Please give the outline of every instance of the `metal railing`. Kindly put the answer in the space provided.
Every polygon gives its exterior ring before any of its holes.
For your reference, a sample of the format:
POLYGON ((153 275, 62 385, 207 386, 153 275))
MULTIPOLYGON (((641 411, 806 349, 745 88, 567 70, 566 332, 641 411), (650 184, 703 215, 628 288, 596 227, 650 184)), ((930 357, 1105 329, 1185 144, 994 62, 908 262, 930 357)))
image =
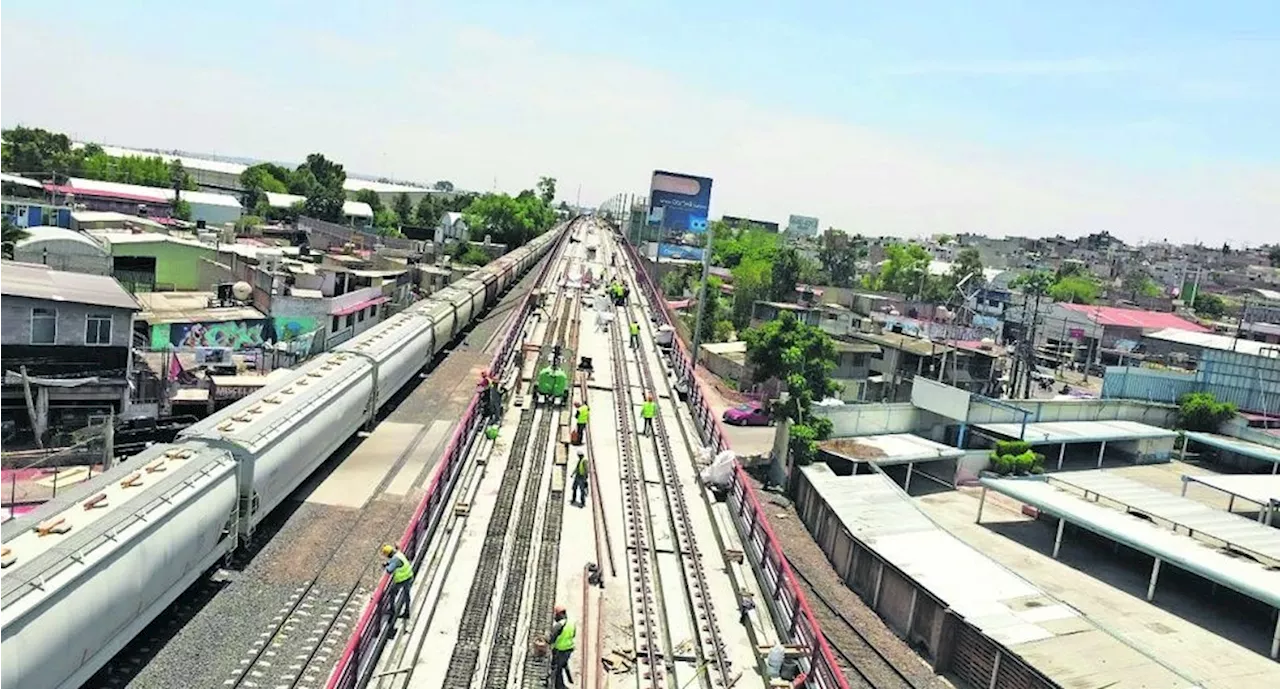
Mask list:
MULTIPOLYGON (((483 421, 478 395, 474 395, 445 448, 427 491, 410 521, 399 543, 401 551, 409 555, 417 568, 451 500, 453 489, 474 440, 478 437, 483 421)), ((385 573, 380 579, 327 683, 327 689, 348 689, 365 685, 373 673, 394 625, 394 617, 383 613, 383 601, 390 579, 385 573)), ((534 305, 531 298, 535 291, 531 290, 522 298, 518 312, 520 316, 511 320, 511 325, 491 363, 490 371, 502 371, 519 352, 518 345, 525 321, 534 305)), ((547 256, 554 256, 560 245, 570 234, 564 230, 562 236, 547 249, 547 256)), ((537 284, 541 283, 554 263, 549 258, 538 273, 537 284)))
MULTIPOLYGON (((779 624, 792 642, 812 649, 806 680, 810 686, 826 689, 848 689, 848 684, 838 666, 833 653, 815 618, 806 598, 782 551, 780 541, 773 532, 745 469, 737 464, 728 497, 732 518, 779 624)), ((696 375, 693 359, 680 337, 673 337, 672 365, 688 389, 689 407, 704 442, 718 453, 730 447, 721 421, 709 404, 706 386, 696 375)), ((665 324, 675 326, 675 314, 668 308, 660 290, 654 285, 633 246, 625 241, 621 243, 630 256, 638 281, 652 310, 665 324)))

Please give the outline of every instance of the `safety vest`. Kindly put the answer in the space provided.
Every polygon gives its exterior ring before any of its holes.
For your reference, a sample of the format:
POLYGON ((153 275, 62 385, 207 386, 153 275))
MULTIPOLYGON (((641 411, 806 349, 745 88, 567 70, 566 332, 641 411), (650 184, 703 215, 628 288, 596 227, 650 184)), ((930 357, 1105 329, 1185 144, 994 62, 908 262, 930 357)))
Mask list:
POLYGON ((640 329, 638 323, 632 322, 630 325, 630 331, 631 335, 635 336, 639 334, 640 329))
POLYGON ((396 550, 391 558, 395 559, 399 559, 401 564, 392 572, 392 579, 394 583, 401 583, 413 578, 414 574, 411 562, 408 559, 401 551, 396 550))
POLYGON ((577 423, 581 425, 587 424, 589 420, 589 410, 587 405, 584 404, 579 407, 577 415, 577 423))
POLYGON ((566 620, 559 634, 554 642, 554 649, 560 651, 570 651, 574 650, 575 644, 576 628, 574 622, 566 620))
POLYGON ((656 414, 656 402, 647 399, 643 404, 642 409, 642 417, 646 419, 653 419, 656 414))
POLYGON ((588 472, 588 462, 585 455, 579 458, 575 469, 575 473, 580 476, 586 476, 588 472))

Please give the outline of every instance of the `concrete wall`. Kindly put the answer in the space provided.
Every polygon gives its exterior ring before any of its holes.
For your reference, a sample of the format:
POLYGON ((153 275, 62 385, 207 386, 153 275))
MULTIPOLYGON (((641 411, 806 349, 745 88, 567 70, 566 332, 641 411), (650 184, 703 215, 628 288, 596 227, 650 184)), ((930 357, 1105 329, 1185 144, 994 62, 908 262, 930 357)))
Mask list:
POLYGON ((198 246, 165 241, 140 243, 114 243, 109 246, 113 257, 154 257, 156 266, 155 285, 156 291, 201 291, 211 286, 200 284, 201 266, 202 260, 216 260, 216 252, 213 246, 198 246))
MULTIPOLYGON (((1171 405, 1150 403, 1136 400, 1092 399, 1074 400, 1005 400, 1006 403, 1031 412, 1027 422, 1128 420, 1166 428, 1175 426, 1177 409, 1171 405)), ((970 404, 968 419, 969 424, 1021 422, 1023 416, 1011 409, 991 405, 976 397, 970 404)))
POLYGON ((127 347, 131 345, 133 312, 128 310, 69 302, 58 302, 7 295, 0 306, 3 326, 0 330, 0 340, 6 345, 31 345, 32 309, 41 308, 56 310, 57 323, 54 346, 84 346, 88 314, 110 314, 112 318, 111 347, 127 347))
POLYGON ((912 433, 941 442, 945 437, 946 426, 954 422, 927 411, 921 410, 908 403, 889 403, 885 404, 855 404, 836 407, 815 407, 815 414, 829 418, 833 425, 833 437, 843 437, 905 433, 912 433))
POLYGON ((14 261, 42 264, 58 270, 98 275, 110 275, 112 271, 111 257, 103 249, 90 246, 78 241, 53 239, 42 241, 32 241, 17 245, 14 250, 14 261))

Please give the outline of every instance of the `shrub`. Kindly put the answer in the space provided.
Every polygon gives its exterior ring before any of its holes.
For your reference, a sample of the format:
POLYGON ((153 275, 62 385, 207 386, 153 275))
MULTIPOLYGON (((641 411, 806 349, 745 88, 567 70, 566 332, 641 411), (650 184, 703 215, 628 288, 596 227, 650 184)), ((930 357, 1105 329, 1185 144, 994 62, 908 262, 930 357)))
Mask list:
POLYGON ((1235 415, 1236 409, 1234 404, 1227 402, 1218 402, 1213 394, 1202 392, 1184 394, 1179 400, 1178 423, 1179 428, 1193 431, 1216 432, 1220 426, 1235 415))
POLYGON ((1002 441, 997 444, 997 449, 990 454, 991 470, 1001 475, 1019 475, 1043 473, 1044 455, 1031 451, 1029 443, 1021 441, 1002 441), (1016 452, 1001 450, 1021 450, 1016 452))

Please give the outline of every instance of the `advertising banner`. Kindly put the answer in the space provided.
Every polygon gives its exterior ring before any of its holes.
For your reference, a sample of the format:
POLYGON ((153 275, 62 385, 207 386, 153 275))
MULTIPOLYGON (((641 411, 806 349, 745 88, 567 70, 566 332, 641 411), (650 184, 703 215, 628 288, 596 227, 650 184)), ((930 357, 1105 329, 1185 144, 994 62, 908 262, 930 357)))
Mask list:
POLYGON ((654 171, 651 182, 648 226, 660 230, 659 234, 665 241, 675 243, 699 243, 694 236, 686 240, 686 235, 698 235, 706 233, 712 180, 708 178, 663 171, 654 171))
POLYGON ((679 260, 685 260, 701 262, 703 259, 703 250, 701 247, 664 243, 658 245, 657 255, 658 259, 679 260))

